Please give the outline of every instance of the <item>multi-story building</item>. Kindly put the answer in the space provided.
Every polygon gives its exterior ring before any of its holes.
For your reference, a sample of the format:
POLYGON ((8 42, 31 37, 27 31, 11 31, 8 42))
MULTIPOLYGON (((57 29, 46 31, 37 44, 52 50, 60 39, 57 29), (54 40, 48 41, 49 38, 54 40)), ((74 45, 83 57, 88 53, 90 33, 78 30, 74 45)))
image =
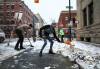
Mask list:
POLYGON ((7 38, 10 34, 10 31, 14 30, 16 27, 17 26, 23 24, 32 24, 33 22, 33 13, 32 12, 24 2, 20 0, 0 0, 0 28, 4 30, 3 31, 7 34, 6 35, 7 38))
POLYGON ((77 0, 77 4, 78 14, 78 18, 79 22, 77 26, 77 31, 78 29, 77 34, 79 38, 81 39, 79 40, 90 42, 96 43, 100 43, 100 14, 99 16, 100 12, 100 6, 99 8, 100 4, 100 0, 77 0))
MULTIPOLYGON (((61 29, 63 29, 65 33, 66 36, 69 32, 68 33, 69 25, 69 11, 61 11, 60 16, 58 22, 58 31, 61 29)), ((75 21, 76 17, 76 10, 71 10, 71 20, 73 27, 72 28, 74 31, 77 25, 76 23, 73 23, 73 18, 75 21)))
POLYGON ((41 14, 35 14, 34 17, 34 26, 36 34, 36 37, 39 37, 39 32, 40 28, 44 25, 44 21, 40 15, 41 14))

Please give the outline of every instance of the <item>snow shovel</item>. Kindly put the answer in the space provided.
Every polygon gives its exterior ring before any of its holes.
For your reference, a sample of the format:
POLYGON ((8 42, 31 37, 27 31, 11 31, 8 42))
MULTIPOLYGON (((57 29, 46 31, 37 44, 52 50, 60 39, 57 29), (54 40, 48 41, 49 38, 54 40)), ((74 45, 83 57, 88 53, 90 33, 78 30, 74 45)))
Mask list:
POLYGON ((29 38, 27 38, 29 41, 31 47, 34 47, 31 42, 29 38))

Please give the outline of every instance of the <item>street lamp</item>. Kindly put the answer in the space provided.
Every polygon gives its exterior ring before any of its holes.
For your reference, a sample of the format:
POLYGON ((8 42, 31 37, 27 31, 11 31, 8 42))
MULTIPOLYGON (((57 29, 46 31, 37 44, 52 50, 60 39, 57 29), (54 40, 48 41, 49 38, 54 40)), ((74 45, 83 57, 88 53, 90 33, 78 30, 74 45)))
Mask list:
MULTIPOLYGON (((11 21, 11 20, 12 8, 11 9, 12 5, 12 0, 10 0, 10 9, 9 7, 10 11, 10 15, 9 17, 10 19, 10 23, 11 21)), ((7 44, 9 47, 10 43, 11 34, 11 30, 7 31, 9 32, 8 35, 9 40, 7 44)), ((8 30, 10 26, 11 25, 8 25, 8 30)), ((5 0, 5 2, 6 2, 6 1, 5 0)))

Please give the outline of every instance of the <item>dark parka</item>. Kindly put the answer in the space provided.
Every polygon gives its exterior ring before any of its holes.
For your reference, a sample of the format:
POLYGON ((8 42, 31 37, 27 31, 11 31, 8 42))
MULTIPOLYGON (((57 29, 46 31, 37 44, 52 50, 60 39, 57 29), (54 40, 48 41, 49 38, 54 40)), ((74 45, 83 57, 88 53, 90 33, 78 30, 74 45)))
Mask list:
POLYGON ((39 36, 42 38, 50 37, 50 34, 53 34, 53 37, 59 42, 61 41, 57 38, 55 30, 53 26, 49 25, 44 25, 46 26, 41 27, 39 32, 39 36))

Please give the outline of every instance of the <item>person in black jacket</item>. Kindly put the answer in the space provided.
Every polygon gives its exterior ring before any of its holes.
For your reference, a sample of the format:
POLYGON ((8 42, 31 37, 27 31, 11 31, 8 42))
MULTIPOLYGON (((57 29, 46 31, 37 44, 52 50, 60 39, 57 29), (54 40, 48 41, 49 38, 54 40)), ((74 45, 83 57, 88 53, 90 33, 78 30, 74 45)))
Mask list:
POLYGON ((53 42, 54 44, 53 39, 55 39, 59 42, 61 41, 57 38, 54 27, 50 25, 46 25, 42 27, 41 27, 39 32, 39 36, 44 39, 44 43, 39 54, 40 58, 42 56, 42 52, 45 47, 47 44, 47 40, 49 40, 50 44, 49 54, 55 54, 52 49, 53 44, 53 42), (53 37, 52 38, 52 36, 53 36, 53 37))

